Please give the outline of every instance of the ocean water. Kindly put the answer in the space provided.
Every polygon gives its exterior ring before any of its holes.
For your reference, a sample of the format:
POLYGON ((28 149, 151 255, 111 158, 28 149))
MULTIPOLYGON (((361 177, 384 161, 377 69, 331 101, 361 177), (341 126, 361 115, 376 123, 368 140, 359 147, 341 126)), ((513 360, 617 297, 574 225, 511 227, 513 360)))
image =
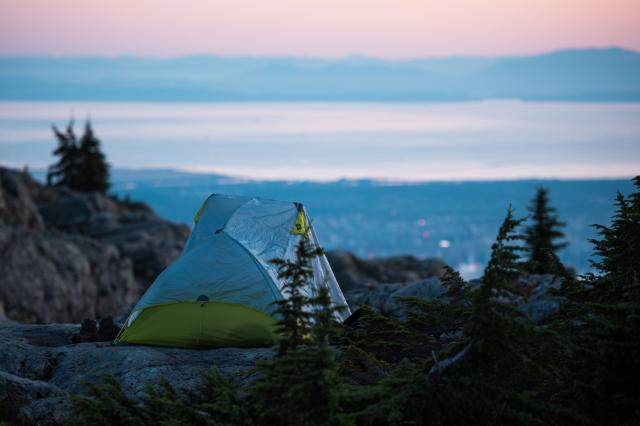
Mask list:
POLYGON ((305 202, 325 248, 350 250, 365 258, 407 253, 422 257, 441 257, 470 277, 478 276, 488 258, 490 246, 509 204, 515 206, 517 215, 526 216, 526 205, 539 185, 551 188, 550 198, 565 222, 568 246, 561 258, 581 272, 588 271, 594 223, 607 224, 612 212, 612 202, 617 190, 627 193, 633 189, 628 178, 640 172, 640 103, 533 103, 510 101, 485 102, 415 103, 101 103, 72 102, 0 102, 0 164, 42 170, 53 161, 51 154, 55 144, 50 125, 64 127, 71 116, 81 125, 89 116, 113 167, 114 192, 147 202, 166 218, 187 223, 204 198, 212 192, 234 193, 305 202))
POLYGON ((333 180, 343 178, 372 178, 409 181, 546 178, 628 177, 640 170, 640 103, 538 103, 515 101, 488 101, 484 102, 418 103, 170 103, 0 102, 0 161, 5 164, 41 168, 49 164, 55 143, 50 128, 52 124, 63 127, 72 116, 81 124, 89 116, 110 160, 116 167, 139 168, 167 168, 194 171, 205 171, 257 179, 333 180))

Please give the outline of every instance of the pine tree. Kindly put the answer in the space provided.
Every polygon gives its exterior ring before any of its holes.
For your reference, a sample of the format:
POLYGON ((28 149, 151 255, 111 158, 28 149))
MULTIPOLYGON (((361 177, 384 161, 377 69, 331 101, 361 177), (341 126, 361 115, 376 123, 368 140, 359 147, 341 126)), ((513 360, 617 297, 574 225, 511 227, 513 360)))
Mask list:
POLYGON ((580 397, 584 402, 585 409, 598 423, 617 424, 635 424, 640 422, 640 395, 637 378, 640 374, 640 176, 633 179, 637 190, 628 197, 618 193, 616 199, 617 208, 610 226, 596 225, 600 238, 593 241, 597 258, 592 264, 602 274, 589 276, 580 297, 587 302, 578 319, 581 326, 574 335, 574 343, 579 350, 577 358, 580 397))
POLYGON ((313 322, 312 331, 316 341, 319 346, 325 346, 336 340, 341 330, 336 320, 336 313, 347 308, 343 306, 333 306, 330 296, 329 288, 325 286, 320 287, 315 296, 309 299, 309 305, 311 306, 313 314, 313 322))
POLYGON ((301 238, 296 250, 296 260, 276 259, 270 260, 278 269, 278 278, 284 281, 283 290, 284 298, 276 303, 277 307, 274 313, 281 318, 278 322, 278 330, 282 336, 279 343, 279 354, 284 355, 289 350, 296 350, 308 340, 311 330, 313 314, 309 309, 310 299, 305 289, 309 287, 309 283, 313 276, 311 261, 314 257, 322 254, 322 249, 312 247, 306 238, 301 238))
POLYGON ((85 125, 85 130, 79 144, 80 158, 81 159, 79 171, 80 185, 77 189, 84 192, 95 192, 106 193, 110 187, 109 180, 109 166, 101 150, 99 138, 96 137, 89 120, 85 125))
POLYGON ((598 260, 592 261, 592 265, 596 268, 615 284, 619 291, 623 292, 629 284, 640 277, 640 175, 633 179, 637 192, 633 193, 628 197, 618 192, 616 196, 616 204, 617 208, 610 227, 599 225, 595 226, 601 238, 600 240, 594 239, 590 241, 594 244, 595 254, 598 260))
POLYGON ((431 300, 424 300, 414 297, 404 298, 406 320, 403 325, 409 338, 409 346, 413 345, 412 360, 421 357, 430 359, 434 350, 438 352, 442 351, 446 352, 449 345, 461 332, 464 324, 468 318, 470 301, 470 288, 458 272, 447 265, 440 280, 446 291, 443 298, 435 298, 431 300))
POLYGON ((303 237, 297 247, 295 260, 276 259, 271 262, 278 267, 280 278, 285 281, 284 287, 285 299, 277 303, 276 313, 281 318, 278 323, 281 336, 276 357, 272 360, 258 364, 258 376, 252 385, 251 392, 255 407, 257 420, 260 424, 299 425, 323 425, 338 424, 337 414, 338 404, 337 390, 339 381, 335 355, 329 344, 329 340, 335 331, 334 317, 337 308, 332 306, 327 288, 322 287, 316 290, 315 294, 307 295, 305 289, 312 287, 313 271, 311 265, 311 260, 322 253, 322 249, 312 247, 308 240, 303 237))
POLYGON ((403 323, 400 319, 390 315, 385 315, 376 311, 371 307, 364 305, 359 307, 360 313, 360 317, 355 328, 350 328, 345 331, 342 341, 345 350, 354 347, 367 353, 377 360, 389 363, 395 363, 410 355, 413 350, 410 345, 411 337, 403 323))
POLYGON ((521 247, 512 243, 522 240, 522 236, 516 233, 516 229, 525 219, 514 219, 512 206, 509 206, 506 216, 499 230, 496 240, 492 246, 492 253, 483 275, 480 286, 475 292, 470 320, 466 331, 468 336, 474 343, 476 351, 482 351, 486 349, 493 351, 504 344, 507 332, 505 328, 504 315, 501 311, 505 307, 496 305, 491 298, 495 290, 513 287, 513 283, 521 273, 522 265, 518 252, 521 251, 521 247))
POLYGON ((525 234, 526 250, 529 254, 527 265, 529 272, 536 274, 542 274, 549 273, 559 275, 565 275, 565 271, 556 252, 566 247, 567 242, 556 242, 564 238, 564 234, 561 229, 567 224, 559 221, 556 209, 549 205, 548 190, 542 187, 537 190, 536 195, 529 207, 533 223, 525 228, 525 234))
POLYGON ((47 185, 64 186, 70 188, 78 188, 81 184, 81 179, 79 175, 80 163, 81 160, 79 147, 75 133, 73 129, 74 125, 73 120, 70 120, 65 132, 60 131, 55 125, 51 127, 58 142, 58 146, 52 153, 59 158, 58 162, 50 166, 47 175, 47 185))
POLYGON ((465 338, 464 342, 470 345, 468 355, 450 371, 451 381, 446 387, 445 394, 461 403, 468 400, 474 400, 463 411, 445 414, 463 419, 474 418, 478 424, 545 424, 551 419, 564 417, 555 395, 560 382, 555 378, 561 374, 557 366, 549 362, 556 352, 563 352, 558 340, 550 333, 537 329, 518 311, 507 304, 499 302, 494 296, 495 290, 509 288, 522 272, 522 264, 518 252, 522 249, 515 242, 523 239, 515 230, 525 220, 513 218, 513 210, 510 206, 492 248, 491 256, 479 286, 475 291, 470 315, 464 331, 465 338))
POLYGON ((100 147, 100 142, 96 137, 90 122, 86 123, 84 133, 79 142, 73 130, 74 124, 72 119, 68 125, 65 132, 60 131, 55 125, 52 128, 58 142, 58 146, 53 153, 59 158, 58 162, 49 167, 47 175, 47 184, 57 186, 64 186, 77 191, 106 193, 109 188, 109 166, 100 147))
POLYGON ((496 240, 492 246, 491 256, 483 274, 481 287, 485 293, 489 293, 493 289, 502 289, 512 287, 514 282, 522 273, 523 266, 518 253, 523 250, 521 246, 513 243, 523 240, 524 237, 516 232, 516 228, 521 225, 524 219, 515 219, 513 216, 513 207, 509 206, 506 216, 499 230, 496 240))

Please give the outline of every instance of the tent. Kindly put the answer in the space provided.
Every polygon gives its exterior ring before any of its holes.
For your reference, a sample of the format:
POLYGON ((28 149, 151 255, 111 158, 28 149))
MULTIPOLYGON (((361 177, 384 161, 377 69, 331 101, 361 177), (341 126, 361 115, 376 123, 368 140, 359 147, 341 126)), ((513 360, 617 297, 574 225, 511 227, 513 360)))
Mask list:
MULTIPOLYGON (((302 204, 259 198, 213 194, 206 199, 196 214, 194 227, 181 255, 159 275, 132 310, 114 343, 125 343, 188 347, 222 347, 226 346, 247 347, 272 344, 278 337, 275 329, 274 302, 284 298, 282 281, 278 279, 276 267, 269 262, 274 258, 295 260, 296 247, 301 238, 308 238, 311 246, 319 246, 317 236, 302 204)), ((320 286, 327 286, 334 306, 347 306, 347 304, 326 258, 323 254, 312 259, 314 278, 303 291, 312 297, 320 286)), ((351 314, 348 310, 336 313, 336 319, 342 321, 351 314)))

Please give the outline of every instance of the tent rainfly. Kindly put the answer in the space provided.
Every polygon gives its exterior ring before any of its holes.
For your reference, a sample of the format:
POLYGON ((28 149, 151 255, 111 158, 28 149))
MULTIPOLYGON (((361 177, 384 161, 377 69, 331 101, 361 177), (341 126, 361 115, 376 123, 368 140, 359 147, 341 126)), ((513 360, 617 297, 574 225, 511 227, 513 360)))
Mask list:
MULTIPOLYGON (((295 260, 296 247, 301 238, 308 238, 312 246, 319 246, 317 236, 302 204, 258 198, 212 194, 202 205, 196 214, 194 227, 180 257, 160 274, 136 305, 126 321, 114 343, 124 343, 187 347, 248 347, 272 344, 277 338, 274 302, 284 299, 282 280, 278 279, 277 268, 269 262, 275 258, 295 260)), ((303 292, 312 297, 320 286, 327 286, 334 306, 348 306, 326 258, 323 254, 312 259, 313 278, 303 292)), ((351 314, 347 309, 336 314, 337 320, 342 321, 351 314)))

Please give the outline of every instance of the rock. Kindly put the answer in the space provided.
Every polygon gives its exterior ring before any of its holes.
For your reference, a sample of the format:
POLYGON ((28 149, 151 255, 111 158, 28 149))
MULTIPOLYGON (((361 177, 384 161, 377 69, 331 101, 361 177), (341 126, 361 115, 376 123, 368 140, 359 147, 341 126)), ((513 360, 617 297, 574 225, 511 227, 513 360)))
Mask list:
POLYGON ((125 313, 163 269, 167 267, 180 253, 189 233, 189 227, 162 220, 145 204, 121 200, 95 193, 80 193, 64 188, 42 186, 26 173, 0 167, 0 275, 0 315, 24 322, 77 322, 84 318, 97 318, 125 313))
POLYGON ((99 317, 123 313, 137 300, 139 289, 132 272, 131 260, 122 257, 116 248, 85 237, 52 232, 41 232, 19 228, 0 227, 0 251, 2 258, 0 265, 0 299, 7 316, 21 322, 45 322, 78 321, 87 317, 99 317))
POLYGON ((39 197, 43 202, 39 207, 46 226, 70 233, 78 233, 115 246, 123 256, 132 259, 135 275, 140 284, 141 294, 161 271, 167 267, 181 252, 190 231, 186 225, 174 224, 160 218, 146 205, 139 203, 123 203, 96 193, 81 193, 62 191, 57 194, 39 197))
MULTIPOLYGON (((0 330, 5 332, 0 332, 0 347, 2 347, 2 351, 0 351, 0 371, 26 378, 34 380, 40 380, 50 377, 54 361, 48 355, 48 351, 41 349, 49 346, 47 345, 40 345, 31 343, 28 335, 22 335, 15 333, 7 332, 8 330, 15 330, 18 325, 14 324, 10 326, 3 322, 0 326, 0 330)), ((62 344, 68 344, 69 342, 66 330, 62 330, 62 333, 57 335, 55 340, 62 344)), ((51 327, 46 330, 51 332, 51 327)), ((27 334, 31 330, 25 330, 27 334)))
POLYGON ((45 426, 63 425, 66 419, 71 412, 72 407, 69 399, 66 394, 65 396, 54 396, 38 399, 20 408, 18 415, 17 420, 18 424, 45 426))
POLYGON ((551 294, 550 290, 554 289, 557 290, 562 286, 563 278, 547 274, 548 275, 531 275, 520 279, 519 284, 527 289, 528 297, 519 299, 515 305, 535 323, 540 323, 547 317, 559 311, 561 305, 565 302, 565 298, 551 294))
POLYGON ((32 380, 1 371, 0 372, 0 402, 3 407, 3 420, 18 422, 22 424, 55 425, 62 424, 70 406, 66 398, 68 394, 56 386, 39 380, 32 380))
MULTIPOLYGON (((438 278, 436 277, 412 283, 376 284, 366 287, 359 287, 343 293, 353 311, 360 305, 367 305, 383 313, 402 316, 403 306, 400 299, 404 297, 416 297, 423 300, 431 300, 443 296, 446 290, 438 278)), ((517 294, 506 291, 495 291, 494 296, 496 301, 516 307, 532 321, 538 323, 559 310, 565 298, 551 294, 552 289, 558 290, 563 282, 562 278, 551 275, 532 275, 521 277, 515 286, 521 290, 517 294)), ((474 280, 468 284, 473 287, 480 285, 479 280, 474 280)), ((441 299, 446 302, 446 298, 441 299)))
POLYGON ((122 382, 124 391, 131 395, 142 395, 145 383, 157 381, 162 375, 177 387, 192 389, 201 383, 201 373, 215 367, 225 375, 233 377, 243 384, 253 380, 255 361, 272 358, 273 352, 271 348, 226 348, 206 350, 140 346, 117 346, 99 347, 94 343, 70 344, 71 338, 79 330, 79 326, 67 324, 29 325, 0 321, 0 407, 11 407, 9 415, 0 411, 0 420, 4 420, 3 415, 21 424, 60 424, 68 413, 68 395, 85 392, 84 383, 98 383, 104 374, 111 374, 122 382))
POLYGON ((446 291, 439 278, 434 277, 412 283, 379 284, 365 288, 356 289, 349 292, 345 292, 345 297, 353 311, 358 305, 367 305, 383 313, 397 315, 401 315, 403 311, 403 306, 400 299, 406 297, 416 297, 423 300, 431 300, 444 294, 446 291))
POLYGON ((438 277, 442 275, 445 263, 437 259, 419 259, 413 256, 397 256, 364 260, 346 251, 331 251, 326 254, 336 278, 344 292, 381 283, 406 283, 419 281, 431 277, 438 277))
POLYGON ((32 194, 38 191, 39 185, 27 174, 3 168, 0 167, 0 225, 20 225, 26 228, 38 230, 44 230, 44 222, 33 199, 32 194))

